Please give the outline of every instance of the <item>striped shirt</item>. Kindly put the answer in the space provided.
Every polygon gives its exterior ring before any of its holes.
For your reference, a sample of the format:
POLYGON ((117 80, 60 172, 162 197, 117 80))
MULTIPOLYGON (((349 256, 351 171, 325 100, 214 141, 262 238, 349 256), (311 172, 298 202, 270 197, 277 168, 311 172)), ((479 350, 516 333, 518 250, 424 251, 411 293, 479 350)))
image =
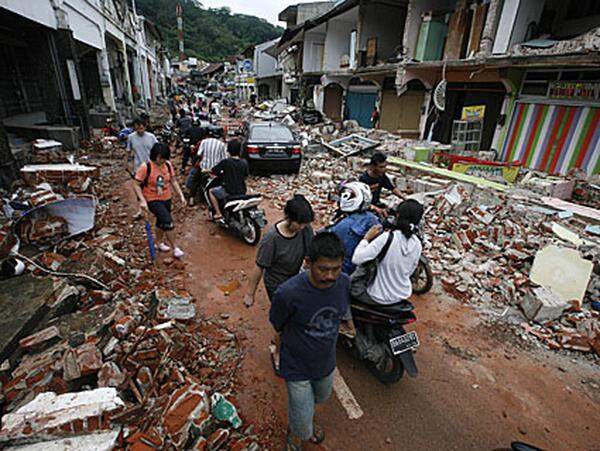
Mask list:
POLYGON ((201 142, 197 155, 201 158, 200 167, 204 170, 211 170, 219 163, 228 157, 226 147, 224 142, 214 138, 207 138, 201 142))

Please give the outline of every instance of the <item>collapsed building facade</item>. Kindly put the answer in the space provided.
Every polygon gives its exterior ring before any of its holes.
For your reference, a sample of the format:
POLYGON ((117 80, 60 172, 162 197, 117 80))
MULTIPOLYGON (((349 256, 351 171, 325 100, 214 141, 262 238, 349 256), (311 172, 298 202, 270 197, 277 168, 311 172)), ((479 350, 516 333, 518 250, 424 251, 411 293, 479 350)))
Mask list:
POLYGON ((120 118, 130 116, 138 108, 149 108, 166 95, 169 84, 168 64, 160 33, 152 23, 138 15, 131 0, 77 0, 24 2, 16 0, 1 0, 0 7, 3 76, 0 85, 0 118, 9 134, 27 139, 42 138, 55 139, 68 148, 77 148, 81 137, 87 137, 90 128, 102 126, 106 118, 117 113, 120 118))
POLYGON ((590 1, 522 0, 348 0, 338 3, 321 15, 288 27, 276 49, 283 72, 283 94, 291 103, 303 98, 312 98, 317 108, 332 120, 353 119, 366 129, 372 126, 371 116, 376 107, 380 114, 379 127, 407 138, 420 138, 452 145, 457 150, 493 151, 494 158, 508 162, 519 161, 524 167, 562 175, 577 167, 590 176, 600 171, 600 4, 590 1))

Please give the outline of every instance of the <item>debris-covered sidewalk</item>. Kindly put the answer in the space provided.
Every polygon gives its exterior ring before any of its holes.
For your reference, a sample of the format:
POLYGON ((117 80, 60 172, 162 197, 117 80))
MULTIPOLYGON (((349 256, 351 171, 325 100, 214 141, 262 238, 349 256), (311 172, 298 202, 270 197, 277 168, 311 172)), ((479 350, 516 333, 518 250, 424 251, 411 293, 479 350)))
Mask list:
MULTIPOLYGON (((3 410, 0 446, 21 449, 68 449, 208 449, 255 450, 261 446, 250 425, 244 423, 235 405, 236 378, 244 353, 234 331, 228 330, 220 318, 203 318, 190 294, 184 288, 184 263, 167 258, 158 265, 151 265, 142 221, 133 221, 127 206, 125 151, 108 139, 84 151, 86 155, 73 164, 47 162, 44 166, 25 166, 21 186, 5 198, 1 225, 2 259, 12 251, 26 266, 25 274, 4 279, 0 302, 0 351, 3 359, 0 370, 3 410)), ((2 266, 5 278, 15 273, 15 263, 2 266)))

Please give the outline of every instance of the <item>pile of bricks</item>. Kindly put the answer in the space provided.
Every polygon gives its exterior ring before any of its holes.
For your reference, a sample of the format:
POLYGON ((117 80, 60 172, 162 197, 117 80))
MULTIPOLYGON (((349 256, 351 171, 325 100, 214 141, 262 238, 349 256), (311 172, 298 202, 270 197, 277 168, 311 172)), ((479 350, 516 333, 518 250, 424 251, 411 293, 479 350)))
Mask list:
MULTIPOLYGON (((437 279, 444 290, 456 299, 475 306, 484 311, 502 314, 507 308, 520 318, 521 325, 516 332, 538 340, 547 348, 600 354, 600 327, 588 327, 589 323, 598 324, 599 312, 591 308, 591 300, 600 299, 600 260, 584 255, 594 262, 595 268, 583 302, 575 303, 567 309, 558 320, 538 322, 528 320, 520 311, 524 297, 531 294, 535 285, 530 282, 530 270, 537 252, 552 243, 565 247, 575 247, 572 243, 563 241, 554 233, 552 224, 556 222, 587 238, 593 238, 585 229, 585 222, 574 216, 560 216, 555 212, 541 207, 526 196, 516 193, 495 192, 442 179, 433 189, 437 194, 425 197, 426 212, 424 216, 424 251, 430 261, 437 279)), ((282 210, 285 203, 293 194, 304 194, 311 203, 316 213, 315 229, 328 226, 336 209, 334 195, 342 182, 357 179, 365 167, 364 156, 341 159, 325 152, 307 153, 299 177, 277 176, 250 180, 251 188, 262 193, 274 207, 282 210)), ((390 165, 389 173, 395 175, 396 186, 407 195, 422 191, 414 188, 422 180, 390 165)), ((398 200, 388 197, 385 201, 393 206, 398 200)), ((329 134, 335 134, 335 129, 328 130, 329 134)), ((385 136, 371 136, 386 140, 385 136)))
MULTIPOLYGON (((461 301, 487 309, 504 310, 508 307, 516 309, 522 306, 528 296, 536 296, 535 286, 530 279, 530 271, 537 252, 546 246, 553 244, 563 247, 577 247, 572 243, 561 239, 553 231, 553 221, 559 222, 558 218, 550 219, 547 212, 524 200, 518 201, 513 196, 483 191, 461 190, 458 197, 459 201, 454 204, 448 202, 448 193, 453 187, 436 196, 431 203, 425 216, 426 242, 425 251, 445 291, 461 301)), ((600 328, 598 324, 599 313, 591 308, 591 301, 598 298, 597 286, 600 278, 597 274, 593 274, 583 302, 572 302, 559 318, 549 320, 531 321, 523 320, 521 330, 536 338, 548 348, 600 354, 600 328)), ((585 233, 580 221, 569 217, 561 222, 581 234, 585 233)), ((598 269, 599 259, 588 255, 598 269)))
MULTIPOLYGON (((3 418, 0 433, 0 446, 34 442, 47 442, 55 446, 67 437, 77 443, 85 437, 95 446, 108 441, 117 449, 145 450, 154 449, 207 449, 256 450, 263 446, 252 425, 243 423, 235 406, 235 394, 244 352, 236 334, 227 328, 220 318, 202 318, 193 298, 184 288, 183 263, 178 261, 168 266, 152 266, 142 224, 135 222, 116 204, 122 201, 121 185, 126 181, 124 169, 112 162, 102 161, 103 173, 94 186, 100 199, 95 230, 75 239, 64 241, 38 256, 37 261, 50 270, 87 275, 99 281, 103 286, 84 278, 55 279, 54 291, 47 299, 48 313, 29 336, 22 337, 16 351, 0 368, 0 383, 3 418), (222 415, 224 404, 230 414, 222 415)), ((37 277, 50 277, 42 271, 35 270, 37 277)))

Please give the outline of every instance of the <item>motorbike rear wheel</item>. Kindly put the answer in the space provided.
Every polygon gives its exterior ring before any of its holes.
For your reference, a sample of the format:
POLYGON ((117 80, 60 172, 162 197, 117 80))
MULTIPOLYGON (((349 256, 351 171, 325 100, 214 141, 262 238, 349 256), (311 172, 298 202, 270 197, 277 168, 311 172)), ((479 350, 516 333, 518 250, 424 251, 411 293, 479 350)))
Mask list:
POLYGON ((242 228, 240 232, 241 237, 245 243, 251 246, 255 246, 260 241, 261 237, 261 229, 259 225, 255 219, 245 216, 242 228))
POLYGON ((392 354, 386 351, 386 355, 380 362, 376 363, 370 360, 366 361, 369 371, 382 383, 388 385, 399 381, 403 377, 404 371, 404 367, 399 357, 391 355, 392 354))
POLYGON ((421 258, 418 263, 417 267, 411 277, 412 286, 413 290, 413 294, 419 295, 424 294, 431 290, 433 283, 433 275, 429 263, 423 258, 421 258))

